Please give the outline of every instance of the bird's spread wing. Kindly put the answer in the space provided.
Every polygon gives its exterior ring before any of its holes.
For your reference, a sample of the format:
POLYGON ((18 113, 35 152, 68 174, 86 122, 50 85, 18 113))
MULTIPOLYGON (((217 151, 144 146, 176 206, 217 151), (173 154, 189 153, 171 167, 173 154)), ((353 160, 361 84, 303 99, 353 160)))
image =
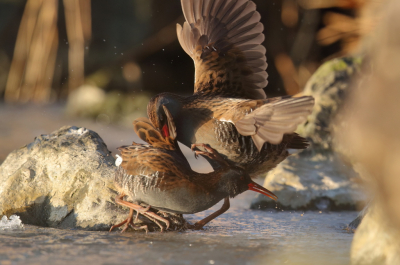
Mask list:
POLYGON ((266 95, 263 89, 267 84, 267 76, 266 49, 260 44, 264 41, 263 26, 260 22, 260 15, 256 10, 256 6, 252 1, 246 0, 181 0, 183 11, 186 21, 182 26, 177 24, 177 33, 180 44, 187 54, 195 61, 195 93, 227 97, 258 99, 265 99, 266 95))
POLYGON ((264 143, 268 142, 272 144, 279 144, 282 140, 284 134, 294 132, 298 125, 306 121, 307 117, 312 111, 314 100, 312 96, 305 96, 301 97, 281 97, 262 100, 248 100, 244 101, 225 112, 217 115, 218 119, 234 123, 237 130, 241 135, 247 136, 251 136, 259 151, 262 149, 264 143))

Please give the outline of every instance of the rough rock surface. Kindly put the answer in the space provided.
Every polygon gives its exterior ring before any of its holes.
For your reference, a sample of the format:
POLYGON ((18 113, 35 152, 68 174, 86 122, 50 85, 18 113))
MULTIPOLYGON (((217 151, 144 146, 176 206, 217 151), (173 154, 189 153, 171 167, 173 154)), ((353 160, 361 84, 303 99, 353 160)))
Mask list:
POLYGON ((355 210, 358 204, 363 202, 366 198, 360 184, 359 177, 351 165, 343 163, 339 155, 335 152, 331 133, 332 129, 332 122, 346 95, 346 91, 350 84, 350 80, 357 72, 361 60, 357 58, 335 59, 324 64, 319 68, 309 81, 303 93, 305 95, 312 95, 315 99, 315 106, 313 112, 308 118, 306 123, 298 127, 297 132, 304 137, 310 140, 311 146, 302 152, 291 156, 281 163, 267 174, 264 186, 274 192, 279 198, 277 203, 260 196, 253 201, 251 208, 257 209, 268 208, 273 208, 303 210, 355 210))
MULTIPOLYGON (((114 203, 114 199, 117 194, 114 189, 113 180, 116 168, 115 161, 107 147, 98 134, 88 129, 66 126, 48 135, 37 136, 33 142, 10 153, 6 159, 0 167, 0 215, 8 215, 17 214, 25 224, 32 224, 42 226, 66 228, 81 228, 93 230, 108 230, 112 224, 119 223, 126 218, 129 212, 127 208, 118 206, 114 203)), ((171 225, 172 229, 179 229, 186 224, 182 216, 173 216, 174 220, 171 225)), ((149 229, 153 231, 156 226, 143 217, 138 220, 139 224, 143 222, 149 225, 149 229)))

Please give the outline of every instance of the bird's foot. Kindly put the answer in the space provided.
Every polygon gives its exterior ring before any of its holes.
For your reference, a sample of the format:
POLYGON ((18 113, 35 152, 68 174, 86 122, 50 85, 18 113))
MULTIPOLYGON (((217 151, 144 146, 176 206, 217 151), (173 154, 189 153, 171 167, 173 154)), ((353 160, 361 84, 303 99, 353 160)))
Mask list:
POLYGON ((125 224, 124 228, 121 231, 121 233, 123 233, 130 227, 134 229, 135 230, 139 230, 141 229, 145 230, 146 234, 149 232, 148 227, 147 225, 140 226, 138 225, 133 224, 132 220, 130 221, 126 221, 129 219, 127 219, 122 222, 122 223, 115 225, 112 226, 109 231, 110 232, 115 228, 122 226, 124 224, 125 224))
POLYGON ((160 210, 156 213, 159 214, 160 214, 164 217, 168 217, 169 215, 165 212, 160 210))
POLYGON ((191 144, 191 150, 195 152, 195 157, 197 158, 198 155, 201 155, 209 157, 211 159, 215 160, 219 162, 225 166, 229 166, 228 162, 220 155, 218 151, 217 151, 209 145, 201 143, 191 144), (202 147, 206 150, 204 151, 195 150, 196 147, 202 147))
POLYGON ((123 230, 121 231, 124 232, 125 232, 129 225, 128 221, 129 219, 129 217, 122 222, 118 224, 111 226, 110 230, 108 231, 110 232, 114 229, 119 227, 125 224, 126 224, 123 230))
POLYGON ((204 224, 199 221, 200 222, 197 222, 194 224, 192 229, 197 230, 202 230, 205 224, 204 224))
POLYGON ((119 194, 115 199, 116 203, 130 208, 130 213, 128 218, 123 222, 117 225, 113 226, 110 230, 110 231, 116 227, 122 226, 123 224, 127 223, 126 227, 124 229, 125 231, 131 222, 133 226, 132 218, 133 220, 133 210, 137 212, 136 216, 135 221, 137 220, 139 214, 141 214, 145 216, 156 223, 160 227, 162 232, 164 229, 160 224, 159 222, 155 221, 156 220, 163 222, 166 226, 166 230, 168 230, 170 223, 168 220, 160 216, 153 212, 149 211, 149 210, 151 206, 143 207, 139 205, 129 202, 123 200, 123 198, 124 194, 119 194))
MULTIPOLYGON (((130 227, 136 230, 143 229, 145 230, 146 234, 148 233, 148 229, 147 225, 139 226, 134 224, 133 221, 133 209, 130 209, 129 217, 122 222, 118 224, 111 226, 110 230, 108 231, 110 232, 114 229, 119 227, 125 224, 125 225, 121 232, 122 233, 124 232, 130 227)), ((136 218, 137 220, 137 217, 136 218)))
POLYGON ((144 212, 146 213, 141 213, 145 216, 151 220, 155 223, 160 227, 161 232, 165 231, 164 230, 163 226, 157 221, 159 221, 163 222, 166 226, 165 230, 168 230, 170 225, 170 222, 166 219, 160 216, 153 212, 144 212))

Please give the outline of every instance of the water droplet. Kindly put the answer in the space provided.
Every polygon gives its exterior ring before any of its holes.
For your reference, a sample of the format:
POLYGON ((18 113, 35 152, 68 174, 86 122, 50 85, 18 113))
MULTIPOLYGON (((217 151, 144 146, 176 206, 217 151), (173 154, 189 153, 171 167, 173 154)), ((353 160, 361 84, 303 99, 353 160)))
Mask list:
POLYGON ((213 260, 209 260, 209 264, 215 264, 215 261, 213 260))
POLYGON ((105 38, 104 40, 103 38, 103 42, 106 42, 105 38))

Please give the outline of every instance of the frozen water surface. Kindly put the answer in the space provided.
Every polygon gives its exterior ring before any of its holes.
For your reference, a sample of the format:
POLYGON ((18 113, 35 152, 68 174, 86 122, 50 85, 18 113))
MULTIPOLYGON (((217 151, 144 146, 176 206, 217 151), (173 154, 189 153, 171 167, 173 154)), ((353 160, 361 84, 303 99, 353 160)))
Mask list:
MULTIPOLYGON (((156 233, 143 233, 95 232, 46 228, 25 225, 24 229, 10 230, 0 229, 0 265, 13 264, 153 264, 309 264, 348 264, 350 246, 353 235, 342 229, 357 216, 357 212, 335 212, 329 213, 307 212, 277 212, 250 210, 248 208, 255 193, 246 192, 231 201, 231 209, 226 213, 212 222, 202 231, 156 233)), ((94 130, 99 133, 111 151, 115 151, 117 146, 129 144, 134 140, 139 141, 130 128, 125 128, 95 124, 89 121, 71 121, 62 117, 62 106, 48 108, 17 108, 0 105, 0 120, 4 121, 0 126, 0 142, 2 147, 0 151, 0 159, 4 159, 9 152, 32 141, 35 136, 49 133, 68 123, 94 130), (19 117, 12 120, 8 117, 19 117)), ((209 171, 209 165, 194 159, 193 153, 186 149, 185 153, 198 170, 205 172, 209 171)), ((208 211, 186 217, 193 222, 218 209, 221 203, 208 211)), ((3 223, 10 223, 9 218, 3 223)))
MULTIPOLYGON (((243 205, 247 202, 248 195, 241 195, 242 199, 234 199, 231 209, 225 214, 216 219, 202 231, 172 232, 161 233, 157 232, 147 234, 140 232, 129 232, 125 233, 113 232, 101 232, 44 228, 29 225, 25 225, 25 229, 16 231, 0 231, 0 264, 138 264, 142 263, 151 264, 348 264, 350 246, 353 235, 344 230, 346 224, 356 217, 357 212, 335 212, 329 213, 307 212, 296 212, 292 211, 276 212, 244 209, 243 205)), ((220 204, 207 211, 194 215, 186 215, 188 220, 195 221, 205 216, 218 208, 220 204)))

